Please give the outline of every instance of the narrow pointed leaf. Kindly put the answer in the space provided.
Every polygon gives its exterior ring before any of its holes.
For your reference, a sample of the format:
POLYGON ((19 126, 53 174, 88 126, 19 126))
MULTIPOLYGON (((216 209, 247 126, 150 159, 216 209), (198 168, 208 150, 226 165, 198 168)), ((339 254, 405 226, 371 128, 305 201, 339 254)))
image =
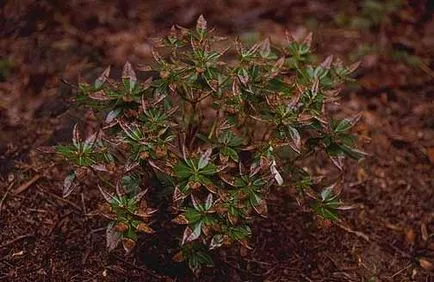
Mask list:
POLYGON ((74 172, 69 175, 65 177, 63 185, 63 193, 62 193, 64 198, 68 197, 74 189, 76 186, 74 182, 75 178, 76 178, 76 174, 74 172))
POLYGON ((206 30, 207 26, 207 22, 202 14, 201 14, 198 19, 197 21, 196 28, 197 30, 202 31, 206 30))
POLYGON ((290 146, 298 153, 300 153, 301 147, 301 138, 300 134, 297 129, 291 126, 288 126, 288 130, 294 146, 290 146))
POLYGON ((98 89, 103 86, 107 79, 110 75, 111 68, 112 67, 108 66, 99 77, 95 80, 94 84, 94 88, 98 89))
POLYGON ((78 124, 75 124, 73 130, 73 137, 72 139, 74 146, 78 147, 81 141, 81 136, 78 128, 78 124))
POLYGON ((328 70, 329 69, 330 69, 333 59, 333 55, 328 56, 323 62, 322 62, 320 66, 323 68, 328 70))
POLYGON ((208 194, 208 195, 205 202, 205 210, 209 210, 211 207, 213 203, 213 198, 212 194, 208 194))
POLYGON ((127 61, 123 68, 122 75, 122 80, 125 88, 131 93, 134 89, 136 85, 137 81, 136 73, 134 71, 130 62, 127 61))
POLYGON ((113 223, 109 223, 106 230, 106 244, 109 251, 111 251, 115 249, 121 240, 122 234, 116 231, 113 223))
POLYGON ((209 162, 212 151, 212 148, 208 148, 201 156, 198 163, 198 169, 200 170, 207 166, 209 162))
POLYGON ((278 184, 278 185, 282 185, 284 181, 283 180, 282 176, 281 175, 278 171, 276 166, 277 166, 275 161, 273 161, 270 167, 271 172, 274 177, 274 178, 278 184))
POLYGON ((118 117, 122 110, 121 108, 117 108, 113 110, 108 113, 105 119, 106 124, 107 123, 111 123, 114 119, 118 117))

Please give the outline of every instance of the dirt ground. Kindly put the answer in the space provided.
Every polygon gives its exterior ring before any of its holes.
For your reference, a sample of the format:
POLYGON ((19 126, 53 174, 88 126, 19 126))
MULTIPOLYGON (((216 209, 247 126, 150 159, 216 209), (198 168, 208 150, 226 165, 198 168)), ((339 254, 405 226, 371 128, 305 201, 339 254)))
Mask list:
POLYGON ((434 32, 433 5, 428 1, 405 1, 378 24, 364 29, 348 21, 363 14, 362 2, 338 1, 261 0, 169 1, 91 1, 87 0, 53 1, 10 0, 0 3, 0 280, 17 281, 434 281, 434 32), (96 207, 100 198, 97 191, 78 191, 65 200, 61 196, 61 184, 67 169, 57 166, 47 157, 35 150, 41 146, 53 145, 70 140, 72 127, 75 122, 86 118, 80 109, 71 109, 72 89, 61 81, 76 82, 78 75, 93 79, 107 64, 119 69, 127 59, 137 65, 151 61, 151 39, 166 32, 173 23, 191 27, 200 13, 222 34, 248 39, 269 36, 275 43, 285 39, 285 30, 298 34, 313 30, 315 48, 319 55, 333 54, 347 61, 362 59, 356 82, 343 91, 342 106, 333 110, 339 115, 362 113, 362 120, 356 129, 362 149, 369 153, 369 157, 359 163, 349 162, 345 175, 343 199, 357 208, 341 213, 342 223, 326 225, 311 214, 301 211, 284 191, 270 200, 269 219, 258 221, 253 230, 253 250, 245 255, 230 251, 221 251, 214 256, 216 268, 207 269, 198 277, 193 277, 184 264, 173 263, 167 253, 160 250, 174 248, 178 242, 167 234, 140 240, 135 252, 125 257, 121 249, 109 254, 105 247, 105 220, 89 215, 96 207))

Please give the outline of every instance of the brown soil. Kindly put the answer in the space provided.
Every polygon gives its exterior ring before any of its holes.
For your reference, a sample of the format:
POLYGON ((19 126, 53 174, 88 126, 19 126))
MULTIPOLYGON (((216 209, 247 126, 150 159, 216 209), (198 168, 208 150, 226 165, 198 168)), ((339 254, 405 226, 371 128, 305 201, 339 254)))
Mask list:
POLYGON ((257 0, 235 1, 83 1, 18 0, 0 2, 0 189, 0 280, 17 281, 242 281, 434 281, 434 90, 433 77, 434 31, 433 8, 429 1, 409 1, 390 17, 390 22, 369 30, 361 30, 335 24, 333 20, 339 13, 358 14, 357 6, 346 1, 273 1, 257 0), (126 258, 121 249, 109 254, 105 247, 105 220, 87 215, 97 207, 100 198, 97 191, 77 191, 66 200, 61 197, 61 182, 68 168, 55 166, 49 158, 34 150, 40 146, 53 145, 70 139, 72 124, 85 118, 81 109, 70 109, 71 88, 61 83, 62 79, 74 82, 79 75, 92 78, 106 65, 121 66, 127 59, 137 64, 150 61, 150 38, 166 32, 173 23, 190 27, 201 12, 221 33, 249 37, 270 36, 276 43, 284 38, 285 29, 300 34, 306 32, 306 26, 315 32, 316 49, 321 55, 329 53, 336 54, 348 61, 348 54, 364 44, 375 44, 383 51, 364 54, 356 83, 343 92, 343 102, 335 114, 346 115, 362 112, 362 119, 356 130, 361 140, 361 147, 371 155, 359 164, 349 162, 345 177, 343 198, 357 208, 342 213, 342 223, 330 225, 299 209, 283 191, 270 201, 269 219, 258 221, 253 231, 252 251, 242 255, 229 250, 221 251, 215 255, 216 268, 205 270, 199 277, 193 277, 184 264, 171 263, 170 256, 178 241, 167 233, 141 239, 134 253, 126 258), (392 50, 400 50, 419 57, 423 63, 410 65, 391 57, 392 50))

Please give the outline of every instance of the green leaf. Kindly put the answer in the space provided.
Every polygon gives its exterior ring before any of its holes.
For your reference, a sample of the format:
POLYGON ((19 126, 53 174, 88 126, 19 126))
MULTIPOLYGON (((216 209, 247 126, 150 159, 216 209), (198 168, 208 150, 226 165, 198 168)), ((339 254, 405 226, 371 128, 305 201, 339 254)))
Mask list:
POLYGON ((213 175, 217 173, 217 168, 214 164, 210 163, 207 166, 200 170, 200 173, 206 175, 213 175))
POLYGON ((251 235, 251 231, 249 226, 245 225, 239 225, 241 226, 232 227, 229 231, 229 235, 232 239, 237 240, 241 240, 251 235))
POLYGON ((203 218, 202 214, 195 209, 193 208, 187 208, 186 212, 184 214, 187 219, 189 223, 189 224, 193 224, 197 222, 203 218))
POLYGON ((237 152, 233 149, 229 147, 224 147, 222 150, 222 154, 231 158, 233 161, 237 162, 239 161, 239 157, 237 152))
POLYGON ((358 160, 362 158, 367 156, 367 153, 364 152, 357 149, 352 148, 345 145, 341 145, 340 147, 343 152, 348 156, 351 158, 358 160))
POLYGON ((354 116, 355 117, 345 119, 339 122, 336 126, 334 130, 337 133, 343 133, 350 129, 360 120, 361 116, 361 114, 358 114, 354 116))
POLYGON ((336 221, 339 219, 337 213, 337 211, 333 209, 329 209, 324 207, 314 207, 314 209, 318 215, 319 215, 327 219, 334 220, 332 221, 336 221))
POLYGON ((214 266, 214 265, 213 261, 211 257, 208 253, 201 251, 200 251, 196 253, 196 257, 198 258, 198 262, 202 265, 208 266, 210 267, 214 266))
POLYGON ((345 119, 341 121, 336 127, 334 131, 338 133, 347 131, 348 130, 352 127, 352 126, 349 120, 345 119))
POLYGON ((185 162, 181 161, 179 161, 174 167, 174 171, 176 176, 181 178, 184 179, 189 178, 192 174, 193 176, 194 172, 185 162))
POLYGON ((321 197, 323 201, 328 201, 333 195, 333 187, 328 187, 324 189, 323 190, 321 193, 321 197))
POLYGON ((107 114, 105 120, 106 123, 111 123, 122 111, 122 109, 120 108, 116 108, 114 109, 107 114))
POLYGON ((331 143, 326 149, 328 155, 331 156, 340 156, 344 155, 344 151, 342 150, 341 146, 335 143, 331 143))

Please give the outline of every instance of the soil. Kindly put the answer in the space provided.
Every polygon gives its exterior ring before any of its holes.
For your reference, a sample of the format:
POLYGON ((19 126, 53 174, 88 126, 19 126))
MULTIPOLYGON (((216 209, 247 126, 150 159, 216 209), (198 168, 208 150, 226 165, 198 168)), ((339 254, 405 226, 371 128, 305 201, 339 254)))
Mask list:
POLYGON ((336 19, 345 15, 351 19, 362 14, 361 5, 344 1, 257 0, 235 1, 155 1, 18 0, 1 2, 0 35, 0 280, 13 281, 434 281, 434 71, 434 30, 433 5, 428 1, 406 1, 382 23, 367 29, 357 28, 348 24, 338 24, 336 19), (169 259, 170 251, 178 242, 167 233, 161 232, 157 236, 142 238, 133 254, 126 257, 121 249, 108 253, 105 244, 105 220, 91 215, 99 203, 99 192, 80 190, 64 200, 61 196, 61 183, 69 168, 59 166, 36 149, 70 140, 73 123, 89 118, 84 110, 71 108, 72 87, 62 81, 74 83, 78 77, 94 78, 107 64, 119 69, 127 59, 137 65, 151 61, 151 38, 166 33, 173 23, 191 27, 200 13, 222 34, 247 38, 270 36, 275 43, 285 39, 285 30, 300 35, 313 30, 315 48, 320 55, 334 54, 346 61, 353 60, 357 50, 370 45, 377 48, 359 56, 362 63, 355 82, 343 90, 341 106, 332 110, 338 115, 362 114, 362 119, 355 131, 359 136, 361 148, 370 154, 360 164, 349 161, 345 176, 343 199, 356 208, 341 213, 341 222, 329 224, 298 208, 283 190, 270 199, 269 217, 258 221, 253 230, 252 250, 244 254, 225 249, 214 255, 216 267, 205 270, 195 278, 183 264, 176 264, 169 259))

